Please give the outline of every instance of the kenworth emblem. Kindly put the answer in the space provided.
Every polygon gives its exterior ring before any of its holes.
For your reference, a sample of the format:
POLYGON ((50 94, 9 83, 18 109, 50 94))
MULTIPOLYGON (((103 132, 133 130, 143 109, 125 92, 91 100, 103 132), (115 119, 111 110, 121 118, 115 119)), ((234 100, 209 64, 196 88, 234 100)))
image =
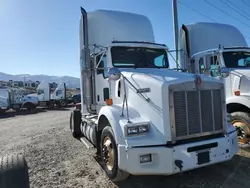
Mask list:
POLYGON ((150 92, 150 88, 139 88, 141 89, 137 89, 137 93, 145 93, 150 92))

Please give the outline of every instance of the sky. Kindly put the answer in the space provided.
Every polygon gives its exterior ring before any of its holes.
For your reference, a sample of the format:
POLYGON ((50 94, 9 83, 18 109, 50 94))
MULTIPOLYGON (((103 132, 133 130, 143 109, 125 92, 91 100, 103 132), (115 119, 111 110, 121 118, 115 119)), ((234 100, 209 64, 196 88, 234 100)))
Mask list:
MULTIPOLYGON (((61 76, 65 75, 70 76, 79 77, 80 73, 79 68, 79 42, 78 38, 80 10, 81 5, 88 11, 103 9, 118 10, 146 15, 151 21, 154 31, 156 42, 166 44, 170 49, 174 49, 173 23, 172 20, 172 0, 0 0, 0 72, 12 74, 41 74, 61 76)), ((178 6, 179 22, 179 26, 182 24, 201 21, 208 22, 215 21, 234 25, 241 31, 246 38, 249 45, 250 43, 250 2, 247 0, 179 0, 178 6), (224 3, 228 2, 236 6, 235 10, 241 10, 236 12, 224 3), (214 6, 218 7, 222 10, 217 10, 214 6)))

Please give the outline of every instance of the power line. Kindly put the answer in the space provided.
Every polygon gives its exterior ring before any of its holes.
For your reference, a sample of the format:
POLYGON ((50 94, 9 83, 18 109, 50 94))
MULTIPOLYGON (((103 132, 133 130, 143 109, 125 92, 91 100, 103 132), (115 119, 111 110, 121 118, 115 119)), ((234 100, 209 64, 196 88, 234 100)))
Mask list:
POLYGON ((205 17, 210 20, 217 23, 215 20, 207 16, 200 12, 185 4, 180 1, 178 1, 178 3, 188 8, 201 15, 204 17, 205 17))
MULTIPOLYGON (((195 12, 208 19, 216 23, 219 23, 217 21, 204 14, 189 6, 180 1, 177 2, 182 5, 183 6, 184 6, 189 9, 195 12)), ((245 35, 244 36, 245 38, 250 39, 250 37, 245 35)))
POLYGON ((248 25, 243 22, 237 18, 233 16, 226 12, 222 9, 209 2, 206 0, 204 0, 205 2, 211 6, 212 6, 218 10, 219 10, 225 14, 238 21, 244 25, 250 28, 250 25, 248 25))
MULTIPOLYGON (((226 3, 222 0, 220 0, 223 4, 232 9, 243 17, 249 20, 250 20, 250 19, 240 12, 234 8, 229 4, 226 3)), ((230 3, 229 0, 228 2, 230 3)))
POLYGON ((228 0, 226 0, 227 2, 238 9, 245 14, 250 17, 250 14, 249 14, 245 11, 240 8, 228 0))
POLYGON ((250 7, 250 3, 249 5, 245 0, 241 0, 243 3, 250 7))

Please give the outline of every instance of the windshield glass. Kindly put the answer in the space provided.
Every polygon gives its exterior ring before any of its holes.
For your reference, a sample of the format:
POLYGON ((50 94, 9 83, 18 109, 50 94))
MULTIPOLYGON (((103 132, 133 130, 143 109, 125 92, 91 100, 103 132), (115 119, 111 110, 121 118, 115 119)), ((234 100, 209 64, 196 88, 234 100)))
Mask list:
POLYGON ((166 50, 162 49, 156 49, 140 47, 112 47, 111 49, 112 63, 114 67, 122 67, 127 68, 131 67, 136 68, 168 68, 169 66, 167 54, 166 50))
POLYGON ((225 64, 226 67, 229 68, 239 68, 250 67, 250 52, 223 52, 223 56, 225 64))

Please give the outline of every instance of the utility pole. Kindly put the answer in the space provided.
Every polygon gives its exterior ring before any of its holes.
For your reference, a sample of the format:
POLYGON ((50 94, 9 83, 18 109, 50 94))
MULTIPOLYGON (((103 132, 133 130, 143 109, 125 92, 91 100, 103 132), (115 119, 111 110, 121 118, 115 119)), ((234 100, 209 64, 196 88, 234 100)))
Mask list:
POLYGON ((176 58, 177 65, 179 65, 179 58, 178 49, 179 51, 178 47, 179 49, 178 40, 179 36, 178 35, 179 31, 178 33, 179 28, 178 23, 178 15, 177 4, 177 0, 172 0, 172 8, 173 24, 174 36, 175 42, 176 58))

